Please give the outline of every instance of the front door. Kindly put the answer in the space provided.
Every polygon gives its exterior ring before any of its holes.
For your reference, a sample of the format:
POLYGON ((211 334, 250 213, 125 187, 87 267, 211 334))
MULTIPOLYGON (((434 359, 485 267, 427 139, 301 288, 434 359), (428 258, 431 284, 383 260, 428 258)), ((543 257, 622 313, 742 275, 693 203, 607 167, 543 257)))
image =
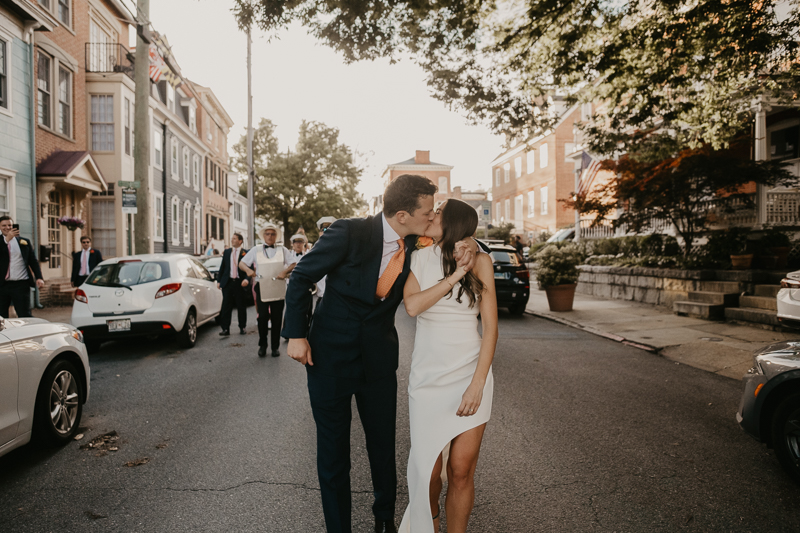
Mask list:
POLYGON ((0 335, 0 447, 16 437, 19 422, 18 401, 18 363, 12 343, 7 337, 0 335))

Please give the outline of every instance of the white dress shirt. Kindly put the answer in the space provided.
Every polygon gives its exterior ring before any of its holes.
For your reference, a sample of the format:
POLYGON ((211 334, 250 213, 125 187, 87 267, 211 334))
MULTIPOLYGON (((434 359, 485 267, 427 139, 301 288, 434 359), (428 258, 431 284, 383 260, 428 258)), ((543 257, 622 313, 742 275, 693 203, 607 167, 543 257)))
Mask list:
POLYGON ((394 254, 399 250, 399 244, 397 241, 402 238, 399 235, 388 223, 385 216, 381 214, 383 229, 383 236, 384 240, 383 247, 383 251, 379 273, 379 278, 382 276, 394 254))
POLYGON ((79 274, 81 276, 85 276, 89 274, 89 267, 88 262, 89 250, 82 250, 80 260, 81 268, 79 274))
POLYGON ((8 280, 12 281, 21 280, 26 280, 30 278, 24 261, 22 257, 18 241, 16 238, 7 243, 10 254, 9 275, 8 280))
POLYGON ((238 279, 238 270, 240 250, 242 248, 232 248, 231 253, 231 263, 230 278, 234 279, 238 279))
POLYGON ((291 264, 291 260, 294 254, 289 250, 283 246, 277 245, 273 247, 267 247, 263 244, 252 247, 247 253, 241 261, 249 268, 255 270, 255 264, 258 253, 265 253, 268 258, 273 258, 277 252, 278 247, 282 248, 284 266, 287 267, 291 264))

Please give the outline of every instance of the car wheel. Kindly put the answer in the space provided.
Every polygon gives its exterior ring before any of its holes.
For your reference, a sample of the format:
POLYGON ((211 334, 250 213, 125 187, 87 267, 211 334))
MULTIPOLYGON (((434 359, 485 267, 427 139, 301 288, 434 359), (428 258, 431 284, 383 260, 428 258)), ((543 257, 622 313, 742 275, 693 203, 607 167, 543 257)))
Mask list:
POLYGON ((188 313, 183 327, 178 335, 178 343, 181 348, 191 348, 195 345, 197 337, 197 324, 195 311, 191 308, 188 313))
POLYGON ((50 366, 45 373, 38 390, 34 414, 34 439, 41 443, 55 445, 63 445, 71 441, 77 432, 80 424, 84 394, 81 383, 74 365, 65 360, 59 360, 50 366))
POLYGON ((508 307, 509 312, 514 315, 520 315, 524 314, 526 308, 526 304, 515 304, 508 307))
POLYGON ((785 470, 796 483, 800 483, 800 394, 792 394, 781 401, 777 406, 772 421, 772 441, 776 456, 785 470))

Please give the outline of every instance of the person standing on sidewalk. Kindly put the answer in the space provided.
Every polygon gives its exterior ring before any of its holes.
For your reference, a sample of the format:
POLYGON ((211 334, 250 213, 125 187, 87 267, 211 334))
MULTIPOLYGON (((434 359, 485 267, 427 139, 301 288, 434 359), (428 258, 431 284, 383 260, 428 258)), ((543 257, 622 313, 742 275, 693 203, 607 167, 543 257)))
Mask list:
POLYGON ((9 318, 9 306, 13 304, 18 317, 31 317, 30 304, 30 288, 37 287, 41 290, 45 287, 40 266, 30 241, 19 236, 19 226, 13 223, 13 218, 4 215, 0 219, 0 231, 3 235, 5 246, 0 246, 0 272, 5 272, 5 276, 0 277, 0 317, 9 318))
POLYGON ((96 265, 103 261, 102 255, 100 251, 91 247, 91 238, 87 236, 82 236, 81 241, 82 251, 72 253, 72 268, 71 283, 73 287, 78 287, 84 283, 90 272, 94 269, 96 265))
MULTIPOLYGON (((255 287, 255 300, 258 316, 259 346, 258 357, 266 357, 267 346, 271 345, 271 356, 276 357, 280 356, 280 336, 285 299, 281 298, 273 301, 263 301, 261 295, 262 281, 265 285, 285 278, 277 275, 275 280, 260 280, 255 287), (272 330, 270 336, 270 321, 272 330)), ((291 263, 292 252, 280 245, 276 245, 278 234, 278 227, 273 224, 267 224, 261 231, 263 245, 252 247, 239 262, 239 266, 249 277, 256 277, 256 266, 260 257, 270 261, 282 261, 284 268, 288 267, 291 263)))
POLYGON ((231 247, 224 251, 218 277, 217 286, 222 290, 223 300, 220 315, 221 336, 229 336, 233 309, 234 305, 237 310, 240 334, 245 334, 247 315, 247 299, 246 292, 249 288, 249 280, 246 273, 240 269, 239 263, 246 256, 246 250, 242 249, 243 237, 240 233, 234 233, 231 239, 231 247))

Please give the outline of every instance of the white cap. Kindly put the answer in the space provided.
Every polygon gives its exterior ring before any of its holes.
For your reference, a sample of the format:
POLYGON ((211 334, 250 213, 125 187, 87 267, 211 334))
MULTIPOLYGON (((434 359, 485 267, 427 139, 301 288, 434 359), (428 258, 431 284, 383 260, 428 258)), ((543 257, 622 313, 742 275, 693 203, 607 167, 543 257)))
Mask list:
POLYGON ((308 240, 306 236, 302 234, 296 234, 291 237, 290 242, 292 242, 292 243, 296 240, 301 240, 305 242, 306 243, 308 243, 308 240))
POLYGON ((327 224, 326 223, 330 224, 334 223, 337 219, 335 217, 331 216, 326 216, 319 219, 316 224, 318 229, 321 229, 323 224, 327 224))

